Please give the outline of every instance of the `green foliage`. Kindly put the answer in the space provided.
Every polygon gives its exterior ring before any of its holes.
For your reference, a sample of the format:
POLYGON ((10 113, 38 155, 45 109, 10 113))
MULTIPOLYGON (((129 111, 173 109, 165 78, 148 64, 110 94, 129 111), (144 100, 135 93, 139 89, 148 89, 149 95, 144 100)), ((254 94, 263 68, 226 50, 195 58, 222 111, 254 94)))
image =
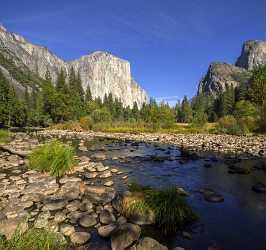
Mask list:
POLYGON ((254 104, 249 101, 244 100, 240 100, 242 101, 237 102, 235 106, 234 112, 234 116, 238 118, 248 117, 252 117, 256 118, 258 116, 258 112, 259 112, 257 108, 254 104))
POLYGON ((100 108, 102 109, 97 109, 92 112, 91 115, 92 120, 96 123, 103 122, 111 122, 111 114, 108 110, 107 108, 100 108))
POLYGON ((191 125, 192 127, 196 127, 197 129, 197 127, 202 128, 207 124, 208 120, 207 114, 206 113, 202 111, 199 111, 194 114, 193 119, 191 125))
POLYGON ((52 141, 54 142, 43 144, 45 145, 40 146, 33 150, 33 151, 29 157, 29 166, 31 169, 35 169, 42 172, 49 172, 50 175, 59 177, 63 175, 67 172, 71 170, 76 163, 74 156, 74 149, 70 146, 57 141, 52 141))
POLYGON ((23 234, 16 232, 10 240, 6 240, 2 238, 0 238, 0 249, 3 250, 30 250, 28 249, 35 250, 65 250, 66 248, 66 244, 60 236, 59 233, 50 232, 45 230, 30 229, 23 234))
POLYGON ((266 101, 266 67, 262 68, 258 68, 253 71, 253 75, 251 80, 250 83, 248 91, 250 99, 256 104, 259 106, 263 106, 266 101))
POLYGON ((143 216, 150 214, 149 211, 152 211, 155 216, 155 222, 158 227, 165 233, 170 233, 174 232, 197 219, 197 217, 192 210, 183 197, 180 196, 175 188, 172 188, 164 190, 155 190, 148 187, 142 186, 135 183, 132 183, 129 188, 133 195, 123 202, 123 214, 128 217, 130 217, 136 214, 139 214, 143 216))
POLYGON ((174 126, 175 122, 175 115, 173 110, 167 104, 161 103, 159 106, 155 105, 152 106, 150 112, 150 116, 149 118, 151 123, 154 130, 162 128, 166 129, 171 128, 174 126))
POLYGON ((150 186, 146 186, 140 185, 136 182, 131 182, 128 186, 129 191, 132 192, 141 192, 145 191, 152 190, 150 186))
POLYGON ((6 130, 0 129, 0 143, 6 143, 9 139, 9 132, 6 130))
POLYGON ((265 102, 261 108, 260 112, 259 125, 259 130, 262 132, 266 132, 266 104, 265 102))
POLYGON ((185 96, 184 96, 178 115, 178 121, 188 123, 192 121, 193 115, 193 114, 190 102, 189 102, 187 97, 185 96))
POLYGON ((166 190, 160 191, 147 191, 145 199, 150 208, 152 208, 155 213, 156 223, 163 231, 167 233, 174 232, 178 229, 182 228, 185 225, 194 221, 197 217, 193 212, 189 205, 186 203, 185 199, 178 194, 176 188, 171 188, 166 190))
POLYGON ((80 122, 79 122, 82 129, 87 130, 91 130, 93 127, 93 121, 91 117, 90 116, 86 116, 81 118, 80 117, 80 122))
POLYGON ((238 120, 233 116, 232 115, 228 115, 219 119, 218 122, 217 128, 220 133, 230 134, 234 135, 238 135, 245 134, 249 132, 248 129, 245 124, 244 121, 238 120))

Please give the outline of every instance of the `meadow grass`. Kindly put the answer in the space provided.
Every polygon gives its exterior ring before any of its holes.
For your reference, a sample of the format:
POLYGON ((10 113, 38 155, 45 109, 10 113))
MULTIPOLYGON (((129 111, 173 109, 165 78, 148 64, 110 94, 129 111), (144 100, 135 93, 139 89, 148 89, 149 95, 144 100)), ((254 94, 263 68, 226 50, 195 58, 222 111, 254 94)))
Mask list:
POLYGON ((74 150, 72 146, 56 141, 52 141, 52 142, 44 144, 45 145, 40 146, 33 150, 29 157, 29 168, 37 170, 41 172, 47 172, 53 176, 59 177, 63 175, 67 172, 71 170, 76 163, 74 156, 74 150))
POLYGON ((3 250, 65 250, 66 248, 66 244, 63 240, 58 233, 51 232, 44 230, 40 230, 34 229, 32 228, 27 231, 23 234, 22 234, 17 231, 10 240, 5 240, 2 236, 0 239, 0 249, 3 250))
POLYGON ((87 131, 88 129, 96 132, 117 133, 157 133, 180 134, 189 134, 210 133, 216 133, 217 131, 216 127, 216 123, 209 123, 202 127, 194 127, 190 124, 184 123, 176 123, 173 127, 169 128, 158 128, 154 127, 150 124, 139 122, 129 123, 131 122, 121 122, 102 122, 90 124, 90 126, 83 126, 85 125, 78 122, 68 122, 54 125, 49 128, 54 129, 68 130, 77 131, 87 131))

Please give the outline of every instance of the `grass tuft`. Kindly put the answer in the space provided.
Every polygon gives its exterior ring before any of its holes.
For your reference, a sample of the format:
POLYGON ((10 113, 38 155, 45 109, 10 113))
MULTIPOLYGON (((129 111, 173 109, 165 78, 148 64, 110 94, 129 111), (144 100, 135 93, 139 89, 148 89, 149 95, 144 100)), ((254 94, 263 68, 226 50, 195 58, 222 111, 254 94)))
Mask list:
POLYGON ((58 250, 65 250, 66 248, 66 244, 63 240, 58 233, 50 232, 45 230, 29 229, 28 231, 23 234, 18 233, 18 232, 14 234, 12 238, 10 240, 6 240, 2 237, 0 237, 0 249, 3 250, 58 250))
POLYGON ((136 183, 129 184, 129 189, 132 193, 130 196, 124 199, 122 211, 123 215, 128 218, 138 215, 144 218, 151 210, 155 217, 155 222, 159 228, 161 228, 164 233, 171 233, 175 232, 190 223, 197 219, 197 217, 194 213, 191 208, 187 203, 184 197, 180 196, 175 188, 171 188, 166 190, 155 190, 148 187, 143 187, 136 183))
POLYGON ((43 172, 47 172, 53 176, 59 177, 63 175, 67 172, 71 170, 76 163, 74 156, 74 150, 72 146, 68 145, 62 143, 57 141, 52 141, 54 142, 47 143, 33 150, 33 151, 29 157, 29 168, 37 170, 43 172))
POLYGON ((197 219, 197 217, 192 210, 190 206, 186 203, 185 199, 178 194, 176 188, 171 188, 166 190, 160 191, 147 191, 145 199, 150 208, 152 208, 155 214, 156 223, 165 233, 174 232, 181 228, 185 225, 192 222, 197 219))

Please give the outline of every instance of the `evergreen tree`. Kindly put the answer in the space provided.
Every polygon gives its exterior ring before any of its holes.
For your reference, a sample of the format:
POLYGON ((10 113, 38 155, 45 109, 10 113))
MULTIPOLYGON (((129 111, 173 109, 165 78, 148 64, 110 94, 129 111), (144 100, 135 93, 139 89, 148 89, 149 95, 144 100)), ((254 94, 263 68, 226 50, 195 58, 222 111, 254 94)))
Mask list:
POLYGON ((226 89, 222 96, 222 108, 223 108, 222 112, 222 116, 229 115, 231 115, 233 111, 235 103, 235 92, 233 86, 226 85, 226 89))
POLYGON ((59 74, 58 75, 56 85, 56 90, 59 92, 64 93, 62 94, 67 94, 68 92, 68 88, 66 84, 66 78, 65 73, 63 69, 61 69, 59 74))
POLYGON ((85 98, 85 102, 89 102, 93 100, 92 98, 91 89, 90 91, 90 87, 88 84, 86 91, 85 98))
POLYGON ((0 127, 3 127, 8 125, 9 117, 9 108, 8 104, 9 98, 8 100, 9 94, 9 86, 8 82, 4 76, 1 70, 0 71, 0 127))
POLYGON ((265 104, 266 100, 266 67, 262 68, 258 68, 253 71, 253 75, 250 84, 249 91, 249 96, 251 100, 259 106, 261 107, 265 104))
POLYGON ((183 122, 188 123, 192 121, 192 119, 193 115, 191 106, 189 101, 187 97, 185 96, 184 96, 181 106, 180 119, 181 117, 180 121, 183 122))

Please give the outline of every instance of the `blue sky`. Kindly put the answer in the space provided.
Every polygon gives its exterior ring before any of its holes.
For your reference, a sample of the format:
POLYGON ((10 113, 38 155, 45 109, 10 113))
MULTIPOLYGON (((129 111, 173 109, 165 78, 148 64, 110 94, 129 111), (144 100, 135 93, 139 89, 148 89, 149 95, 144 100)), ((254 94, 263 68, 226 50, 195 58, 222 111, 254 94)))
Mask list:
POLYGON ((14 0, 1 2, 0 15, 0 22, 9 30, 21 34, 32 42, 46 46, 54 53, 66 60, 73 59, 97 50, 108 51, 119 57, 129 60, 131 64, 132 75, 148 93, 151 96, 161 99, 167 98, 172 101, 185 95, 193 96, 196 92, 198 82, 207 70, 209 63, 215 61, 234 63, 241 50, 242 43, 246 40, 253 39, 266 40, 266 0, 225 0, 221 1, 213 0, 81 0, 47 0, 43 1, 29 0, 14 0))

